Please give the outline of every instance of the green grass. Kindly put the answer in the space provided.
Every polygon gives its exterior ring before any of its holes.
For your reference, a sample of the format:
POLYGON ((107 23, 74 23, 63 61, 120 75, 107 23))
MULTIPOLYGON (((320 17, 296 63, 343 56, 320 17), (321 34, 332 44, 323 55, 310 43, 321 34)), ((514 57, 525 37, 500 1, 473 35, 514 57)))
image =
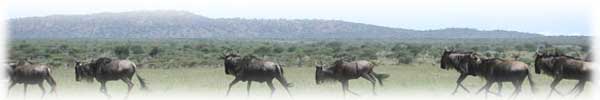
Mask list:
MULTIPOLYGON (((219 97, 224 96, 228 84, 233 78, 233 76, 225 75, 223 69, 219 68, 188 68, 166 69, 141 69, 137 72, 149 82, 150 91, 140 91, 137 78, 134 78, 135 87, 133 92, 133 96, 143 97, 162 96, 170 96, 179 95, 193 97, 207 97, 205 96, 219 97)), ((381 87, 378 84, 377 91, 380 96, 419 95, 426 96, 449 96, 456 84, 455 83, 458 73, 453 70, 441 70, 438 65, 384 65, 375 68, 375 72, 389 74, 392 76, 384 81, 385 86, 381 87)), ((284 69, 286 78, 295 85, 290 89, 296 97, 325 96, 341 97, 341 87, 339 82, 316 85, 314 79, 314 67, 288 67, 284 69)), ((64 69, 63 67, 54 69, 52 74, 58 83, 58 89, 60 97, 79 96, 102 97, 99 91, 99 83, 75 82, 74 69, 64 69)), ((371 96, 371 84, 367 81, 363 79, 350 80, 350 89, 362 95, 371 96)), ((548 92, 549 84, 552 79, 546 75, 534 74, 533 77, 539 91, 538 96, 545 96, 548 92)), ((124 95, 126 90, 126 85, 121 81, 110 81, 108 84, 109 93, 116 97, 120 97, 124 95)), ((254 82, 251 93, 253 97, 267 97, 270 92, 266 84, 254 82)), ((469 77, 463 82, 471 91, 475 91, 484 85, 484 80, 474 77, 469 77)), ((241 82, 234 86, 231 92, 232 96, 242 97, 245 96, 245 92, 246 82, 241 82)), ((559 85, 559 89, 566 92, 577 82, 575 81, 565 80, 559 85)), ((21 98, 22 94, 22 85, 17 85, 11 92, 11 98, 21 98)), ((277 91, 275 95, 286 97, 285 93, 278 81, 274 81, 277 91)), ((513 90, 511 83, 504 83, 503 95, 509 95, 513 90)), ((525 81, 522 95, 531 95, 529 83, 525 81)), ((30 96, 38 96, 39 91, 35 85, 30 85, 30 96)), ((460 89, 458 96, 464 96, 475 95, 467 93, 460 89)), ((591 89, 588 82, 584 96, 589 95, 591 89)), ((496 90, 495 84, 491 91, 496 90)))

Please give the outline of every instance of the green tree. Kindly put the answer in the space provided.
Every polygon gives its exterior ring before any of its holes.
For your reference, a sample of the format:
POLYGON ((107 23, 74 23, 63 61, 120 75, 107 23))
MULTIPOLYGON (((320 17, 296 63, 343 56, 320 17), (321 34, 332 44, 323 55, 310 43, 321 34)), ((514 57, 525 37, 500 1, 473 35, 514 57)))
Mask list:
POLYGON ((123 45, 125 46, 119 46, 115 47, 114 51, 114 55, 115 53, 119 59, 124 59, 128 58, 130 53, 129 46, 123 45))
POLYGON ((158 47, 153 47, 149 53, 148 55, 152 57, 156 57, 157 56, 162 52, 164 51, 158 47))

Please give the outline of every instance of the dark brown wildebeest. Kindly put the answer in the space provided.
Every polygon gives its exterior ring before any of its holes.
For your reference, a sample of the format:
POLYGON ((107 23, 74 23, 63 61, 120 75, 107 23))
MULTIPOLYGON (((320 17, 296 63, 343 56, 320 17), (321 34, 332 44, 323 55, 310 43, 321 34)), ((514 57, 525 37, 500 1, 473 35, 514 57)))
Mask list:
POLYGON ((8 72, 7 70, 10 80, 10 84, 8 88, 9 92, 11 88, 18 83, 20 83, 24 84, 24 100, 27 92, 27 88, 28 84, 37 84, 42 91, 42 99, 46 95, 46 91, 43 85, 43 82, 46 81, 51 87, 50 93, 56 94, 56 82, 51 75, 51 70, 48 65, 40 64, 34 64, 30 62, 26 61, 21 61, 16 64, 10 64, 9 67, 8 72))
POLYGON ((275 91, 272 81, 275 77, 282 85, 290 97, 293 98, 293 97, 288 88, 288 87, 292 87, 291 83, 288 83, 284 76, 284 72, 283 68, 279 64, 269 61, 263 60, 251 55, 242 57, 235 53, 224 53, 222 57, 220 58, 224 60, 225 74, 235 76, 235 78, 229 85, 226 94, 228 96, 232 86, 241 81, 247 81, 247 96, 251 95, 250 94, 250 89, 252 81, 261 82, 259 83, 266 82, 271 90, 271 98, 275 91))
MULTIPOLYGON (((476 75, 471 72, 470 72, 467 66, 468 63, 466 62, 464 58, 473 54, 473 52, 469 52, 461 51, 450 50, 444 49, 440 62, 440 68, 443 69, 449 70, 450 69, 454 69, 460 73, 460 75, 456 82, 457 85, 452 93, 452 95, 456 94, 458 90, 459 86, 460 87, 466 91, 467 93, 471 93, 470 92, 462 83, 466 77, 470 75, 474 76, 476 75)), ((501 87, 501 84, 499 84, 499 87, 501 87)))
POLYGON ((507 60, 497 58, 485 59, 480 58, 477 54, 473 53, 468 56, 466 56, 465 61, 468 61, 467 67, 471 70, 472 73, 485 79, 487 83, 476 93, 480 93, 484 88, 486 91, 486 95, 485 93, 486 99, 489 92, 489 89, 493 83, 497 82, 497 83, 501 84, 501 82, 511 82, 515 88, 514 92, 508 98, 515 98, 521 91, 521 86, 525 78, 528 78, 531 87, 531 91, 535 93, 534 84, 528 69, 528 65, 524 63, 519 61, 507 60))
POLYGON ((570 92, 571 93, 577 90, 577 97, 583 90, 587 81, 590 81, 592 70, 588 62, 577 58, 558 54, 539 53, 538 51, 535 58, 535 73, 539 74, 543 72, 545 74, 550 76, 554 78, 554 79, 550 86, 551 90, 547 97, 548 99, 554 91, 560 95, 564 95, 555 89, 555 88, 562 79, 576 80, 580 81, 577 84, 570 92))
POLYGON ((372 83, 372 93, 376 96, 375 88, 377 80, 382 87, 383 85, 382 80, 390 76, 386 74, 377 74, 372 70, 375 66, 374 64, 368 61, 362 60, 354 61, 336 60, 332 66, 332 67, 324 68, 328 66, 321 63, 316 65, 316 72, 315 76, 316 84, 320 84, 327 81, 337 81, 341 82, 343 95, 346 96, 346 92, 350 92, 351 94, 358 95, 358 94, 349 90, 349 85, 348 81, 352 79, 356 79, 360 77, 364 78, 372 83))
POLYGON ((100 91, 109 98, 112 97, 107 93, 106 84, 107 81, 117 80, 121 80, 127 84, 128 88, 127 94, 125 97, 126 100, 130 94, 131 90, 134 85, 132 81, 133 75, 135 74, 139 81, 142 89, 147 89, 146 83, 143 78, 136 74, 136 65, 132 62, 128 60, 123 60, 113 59, 102 57, 90 63, 85 64, 79 61, 75 62, 76 68, 75 66, 76 81, 83 79, 87 80, 88 82, 92 82, 94 77, 101 84, 100 91))

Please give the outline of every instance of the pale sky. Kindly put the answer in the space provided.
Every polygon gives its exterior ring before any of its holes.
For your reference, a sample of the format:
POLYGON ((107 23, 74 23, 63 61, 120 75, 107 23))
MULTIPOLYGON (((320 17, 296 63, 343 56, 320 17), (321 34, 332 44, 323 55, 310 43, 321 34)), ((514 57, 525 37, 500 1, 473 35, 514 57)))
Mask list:
POLYGON ((331 19, 370 24, 390 27, 423 30, 449 28, 474 28, 486 30, 493 30, 497 29, 539 33, 549 35, 571 35, 578 34, 591 35, 592 0, 472 0, 412 0, 408 1, 392 0, 8 0, 6 4, 6 15, 11 18, 34 16, 43 16, 59 14, 86 14, 104 12, 120 12, 142 10, 177 10, 188 11, 212 18, 231 18, 235 17, 248 18, 257 18, 314 19, 331 19))

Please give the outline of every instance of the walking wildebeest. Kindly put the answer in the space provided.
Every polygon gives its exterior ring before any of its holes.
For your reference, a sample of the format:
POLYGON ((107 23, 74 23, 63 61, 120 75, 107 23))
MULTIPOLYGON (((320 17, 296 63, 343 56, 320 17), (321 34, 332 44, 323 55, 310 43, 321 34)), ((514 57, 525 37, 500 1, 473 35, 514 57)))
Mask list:
MULTIPOLYGON (((462 83, 466 77, 470 75, 475 76, 475 74, 474 74, 468 70, 467 64, 464 58, 473 54, 473 52, 469 52, 461 51, 450 50, 444 49, 440 62, 440 68, 448 70, 449 69, 454 69, 460 73, 460 75, 456 82, 457 85, 452 93, 452 95, 456 94, 458 90, 459 86, 460 87, 466 91, 467 93, 471 93, 470 92, 462 83)), ((499 84, 499 87, 501 87, 501 84, 499 84)))
POLYGON ((51 75, 51 70, 48 65, 40 64, 34 64, 30 62, 26 61, 20 61, 16 64, 10 64, 9 67, 8 72, 7 70, 10 80, 10 84, 8 88, 7 95, 11 88, 18 83, 22 83, 24 86, 24 100, 27 92, 27 88, 28 84, 37 84, 42 91, 42 99, 46 95, 46 91, 43 85, 44 79, 51 87, 50 93, 52 93, 56 94, 56 82, 51 75))
POLYGON ((356 79, 360 77, 364 78, 372 83, 372 93, 376 96, 375 88, 377 80, 382 87, 383 85, 382 80, 390 76, 386 74, 376 74, 372 69, 376 66, 372 63, 364 60, 352 61, 351 62, 341 59, 336 61, 335 61, 332 67, 324 68, 328 66, 321 64, 316 64, 316 72, 315 76, 316 84, 320 84, 326 81, 337 81, 341 82, 342 86, 342 91, 345 98, 347 91, 355 95, 359 95, 358 94, 349 90, 349 86, 348 81, 351 79, 356 79))
MULTIPOLYGON (((468 76, 478 76, 471 70, 469 70, 468 63, 465 58, 469 56, 475 52, 469 52, 465 51, 455 50, 454 49, 450 50, 444 49, 440 62, 440 65, 441 69, 447 69, 445 70, 454 69, 460 74, 456 82, 457 85, 451 94, 453 95, 457 93, 459 87, 466 91, 468 93, 470 93, 470 90, 465 87, 462 83, 468 76)), ((498 91, 495 95, 501 95, 501 92, 503 85, 501 82, 498 82, 498 91)))
POLYGON ((106 84, 107 81, 117 80, 121 80, 127 84, 128 88, 127 94, 125 97, 126 100, 130 94, 131 90, 134 85, 131 79, 135 73, 139 81, 142 89, 147 89, 146 83, 143 78, 136 74, 136 65, 131 61, 127 60, 109 59, 111 58, 102 57, 90 63, 85 64, 79 61, 75 62, 76 68, 75 66, 76 81, 80 81, 81 79, 85 79, 92 83, 94 77, 101 84, 100 91, 109 98, 112 97, 107 93, 106 84))
POLYGON ((476 93, 480 93, 484 88, 486 91, 486 99, 489 92, 489 89, 494 82, 501 84, 501 82, 511 82, 515 88, 514 92, 508 98, 515 98, 521 91, 521 86, 525 78, 528 78, 531 87, 531 91, 535 93, 534 84, 528 69, 528 65, 522 62, 518 61, 508 60, 496 58, 486 59, 481 58, 475 53, 473 53, 468 56, 466 56, 465 61, 468 61, 467 67, 476 75, 483 77, 486 81, 486 84, 476 93))
POLYGON ((284 76, 284 72, 282 67, 278 64, 270 61, 263 60, 251 55, 242 57, 240 55, 233 53, 224 53, 222 57, 220 58, 224 60, 225 74, 235 76, 235 78, 229 85, 227 91, 226 96, 228 96, 232 86, 241 81, 247 81, 247 96, 251 95, 250 94, 250 89, 252 81, 261 82, 259 83, 266 82, 271 90, 271 98, 275 91, 272 81, 275 78, 280 82, 285 89, 289 96, 293 97, 288 88, 292 86, 291 83, 288 83, 284 76))
POLYGON ((576 80, 580 81, 577 84, 570 92, 571 93, 577 90, 577 97, 583 90, 587 81, 590 81, 592 70, 589 63, 583 60, 573 57, 563 55, 542 53, 537 52, 535 59, 535 73, 540 74, 541 72, 554 78, 554 79, 550 86, 551 90, 547 97, 548 99, 554 91, 561 95, 563 94, 559 92, 555 88, 562 79, 576 80))

